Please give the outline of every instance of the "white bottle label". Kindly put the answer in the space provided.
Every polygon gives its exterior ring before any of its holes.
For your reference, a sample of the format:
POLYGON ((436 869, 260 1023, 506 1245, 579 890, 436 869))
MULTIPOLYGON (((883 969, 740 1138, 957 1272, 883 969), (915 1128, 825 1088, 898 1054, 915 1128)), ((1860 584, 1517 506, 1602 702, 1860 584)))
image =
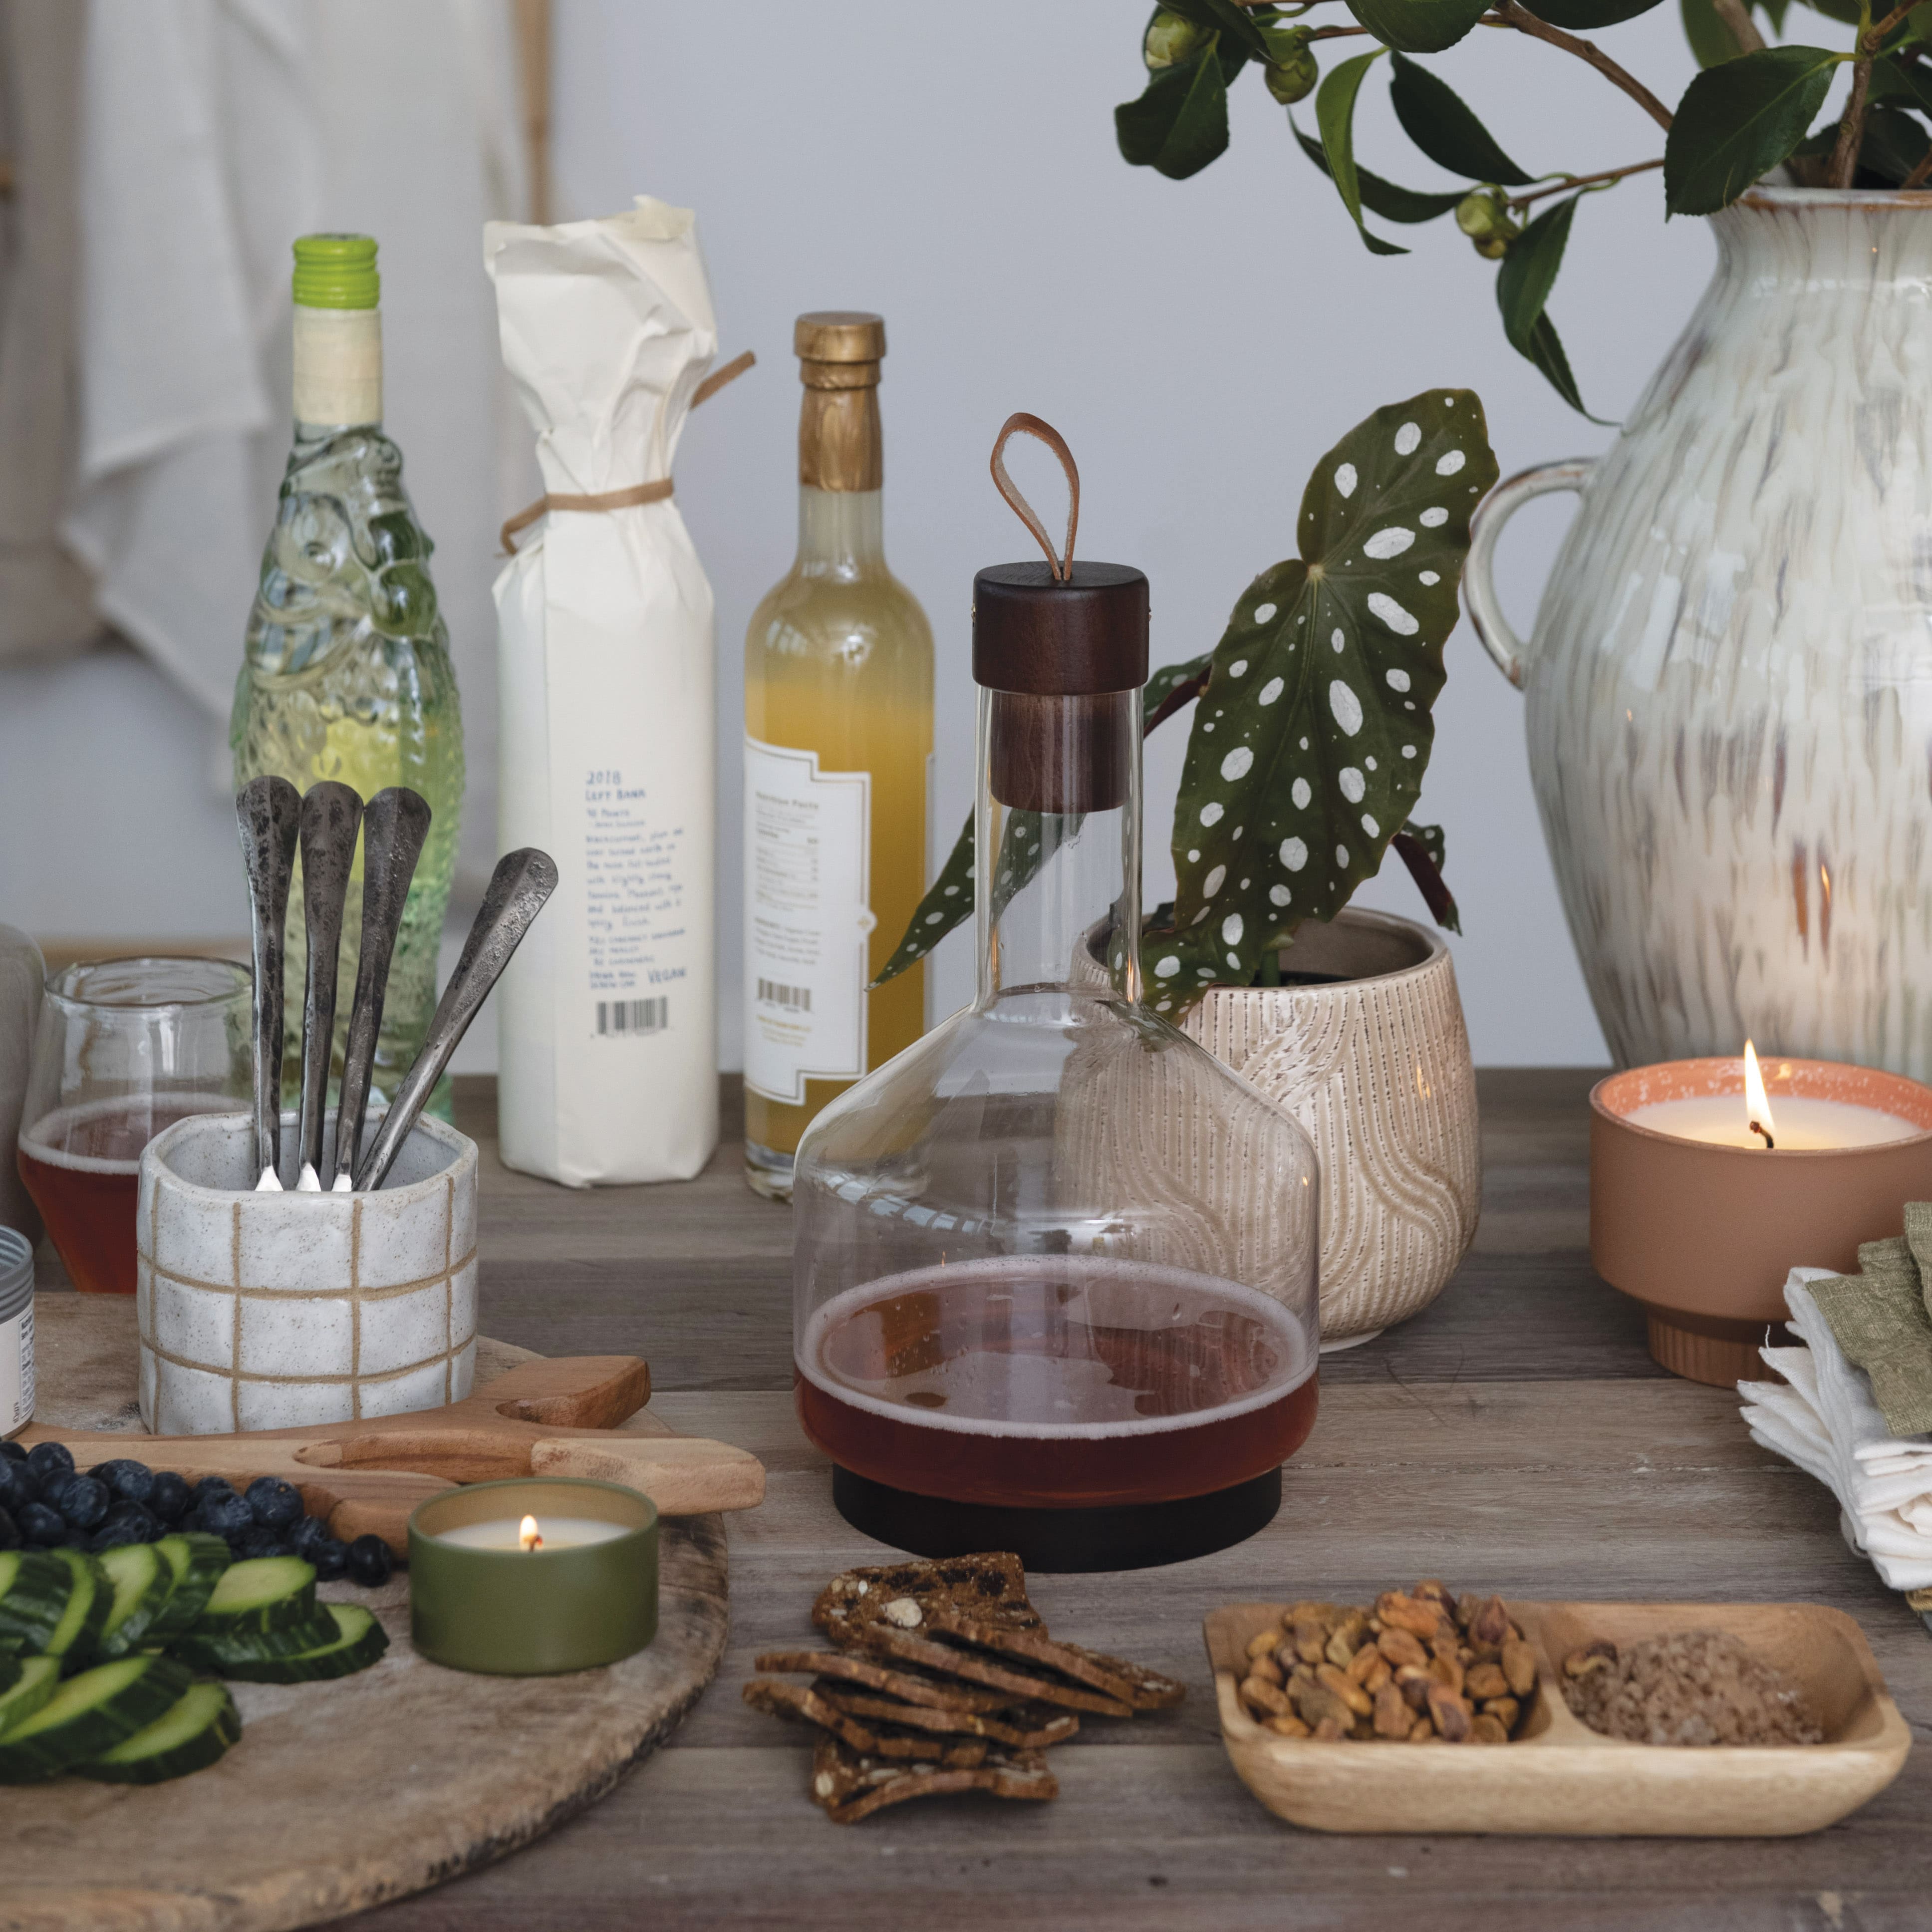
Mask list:
POLYGON ((629 1040, 665 1031, 674 1024, 673 988, 687 977, 683 953, 688 923, 683 882, 688 865, 685 826, 657 806, 650 785, 638 781, 631 767, 612 766, 589 769, 584 788, 584 941, 592 1033, 600 1040, 629 1040))
POLYGON ((32 1419, 35 1395, 34 1357, 33 1306, 31 1299, 16 1316, 0 1323, 0 1439, 10 1436, 32 1419))
POLYGON ((808 1078, 851 1080, 866 1071, 866 998, 870 934, 876 922, 869 908, 869 772, 820 771, 817 753, 766 744, 747 736, 745 752, 746 1084, 774 1102, 802 1104, 808 1078))

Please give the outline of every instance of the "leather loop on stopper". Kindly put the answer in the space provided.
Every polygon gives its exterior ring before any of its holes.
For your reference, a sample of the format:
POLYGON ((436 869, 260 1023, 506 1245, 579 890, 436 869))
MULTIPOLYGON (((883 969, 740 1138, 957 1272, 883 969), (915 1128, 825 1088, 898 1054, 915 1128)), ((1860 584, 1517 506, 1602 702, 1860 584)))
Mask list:
POLYGON ((1046 554, 1055 582, 1067 582, 1072 569, 1079 505, 1079 481, 1076 464, 1064 439, 1050 424, 1029 412, 1020 412, 1011 415, 1000 429, 993 448, 990 465, 992 478, 1001 496, 1031 533, 1046 554), (1069 511, 1064 555, 1057 556, 1045 526, 1008 473, 1003 456, 1006 444, 1016 433, 1028 434, 1045 444, 1061 464, 1069 488, 1069 511))

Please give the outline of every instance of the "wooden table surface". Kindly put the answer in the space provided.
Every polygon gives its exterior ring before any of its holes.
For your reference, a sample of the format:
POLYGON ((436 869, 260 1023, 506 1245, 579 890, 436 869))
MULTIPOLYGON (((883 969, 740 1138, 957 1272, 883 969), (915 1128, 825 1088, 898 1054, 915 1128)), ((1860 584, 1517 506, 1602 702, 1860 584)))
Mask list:
POLYGON ((1037 1808, 969 1798, 910 1805, 850 1829, 831 1826, 807 1796, 808 1738, 740 1701, 755 1652, 806 1638, 808 1603, 830 1573, 884 1555, 833 1511, 827 1465, 802 1438, 791 1408, 789 1210, 756 1199, 740 1180, 736 1084, 727 1094, 725 1139, 708 1173, 688 1184, 574 1193, 506 1172, 496 1160, 490 1083, 458 1083, 458 1123, 483 1143, 483 1317, 488 1333, 548 1354, 641 1352, 652 1362, 656 1409, 675 1425, 752 1448, 770 1472, 764 1506, 730 1520, 732 1642, 718 1678, 674 1740, 598 1806, 500 1864, 350 1921, 362 1932, 592 1932, 604 1928, 1394 1928, 1739 1930, 1932 1926, 1932 1749, 1920 1748, 1892 1789, 1838 1828, 1796 1840, 1418 1838, 1304 1834, 1267 1814, 1235 1778, 1221 1748, 1199 1628, 1204 1612, 1230 1599, 1324 1596, 1354 1600, 1424 1574, 1528 1598, 1816 1600, 1857 1616, 1916 1734, 1932 1721, 1932 1646, 1922 1625, 1843 1544, 1826 1491, 1750 1442, 1732 1394, 1668 1378, 1648 1358, 1640 1314, 1594 1276, 1587 1254, 1587 1070, 1504 1070, 1484 1073, 1485 1210, 1474 1252, 1435 1306, 1374 1342, 1326 1360, 1315 1432, 1286 1472, 1284 1506, 1272 1527, 1239 1549, 1163 1571, 1037 1579, 1034 1597, 1056 1631, 1184 1678, 1190 1694, 1180 1711, 1117 1726, 1096 1720, 1054 1754, 1062 1796, 1037 1808))

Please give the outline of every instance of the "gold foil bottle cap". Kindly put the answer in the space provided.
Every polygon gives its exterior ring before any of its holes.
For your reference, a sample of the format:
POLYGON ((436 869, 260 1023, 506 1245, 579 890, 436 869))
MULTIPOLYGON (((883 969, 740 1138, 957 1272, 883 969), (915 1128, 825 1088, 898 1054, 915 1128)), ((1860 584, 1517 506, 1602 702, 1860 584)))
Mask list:
POLYGON ((886 352, 884 320, 877 314, 857 311, 818 311, 799 316, 794 327, 794 349, 801 362, 801 379, 808 388, 850 388, 876 386, 879 380, 879 362, 886 352))

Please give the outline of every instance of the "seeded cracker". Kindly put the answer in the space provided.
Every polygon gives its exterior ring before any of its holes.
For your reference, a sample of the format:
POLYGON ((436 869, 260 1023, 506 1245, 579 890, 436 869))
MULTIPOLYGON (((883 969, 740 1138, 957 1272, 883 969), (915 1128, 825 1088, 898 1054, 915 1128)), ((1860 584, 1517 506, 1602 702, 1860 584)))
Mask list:
POLYGON ((1024 1671, 956 1644, 919 1636, 882 1624, 874 1624, 863 1633, 864 1648, 875 1658, 914 1664, 1010 1694, 1012 1699, 1031 1700, 1106 1716, 1131 1717, 1134 1707, 1123 1699, 1109 1696, 1038 1670, 1024 1671))
POLYGON ((932 1634, 1044 1667, 1137 1710, 1168 1708, 1183 1701, 1185 1686, 1148 1669, 1078 1646, 1049 1640, 1043 1629, 1016 1630, 976 1619, 937 1606, 927 1613, 926 1628, 932 1634))
POLYGON ((871 1722, 834 1707, 809 1688, 770 1678, 758 1678, 743 1686, 743 1700, 753 1708, 808 1724, 838 1738, 854 1750, 869 1756, 897 1761, 920 1760, 970 1767, 983 1758, 988 1747, 984 1738, 949 1739, 871 1722))
POLYGON ((853 1750, 832 1736, 821 1736, 814 1753, 812 1796, 836 1823, 855 1823, 881 1809, 916 1798, 962 1792, 985 1791, 998 1798, 1040 1802, 1057 1796, 1058 1783, 1042 1757, 1035 1752, 989 1750, 983 1762, 971 1768, 952 1768, 883 1759, 853 1750))
POLYGON ((935 1561, 918 1560, 852 1569, 832 1578, 812 1606, 812 1622, 843 1648, 857 1647, 862 1630, 878 1623, 903 1630, 921 1628, 929 1610, 939 1606, 1002 1628, 1045 1629, 1043 1621, 1027 1599, 1023 1570, 1016 1556, 1002 1551, 935 1561))
POLYGON ((853 1690, 832 1678, 820 1677, 810 1688, 824 1703, 857 1718, 941 1735, 970 1736, 1019 1748, 1041 1750, 1063 1742, 1078 1732, 1080 1719, 1075 1713, 1042 1705, 1016 1704, 995 1716, 937 1709, 853 1690))
POLYGON ((802 1650, 760 1653, 754 1661, 760 1672, 811 1672, 848 1682, 928 1708, 956 1712, 991 1712, 1004 1709, 1016 1701, 1010 1694, 968 1684, 956 1678, 937 1676, 914 1667, 896 1668, 848 1652, 802 1650))

